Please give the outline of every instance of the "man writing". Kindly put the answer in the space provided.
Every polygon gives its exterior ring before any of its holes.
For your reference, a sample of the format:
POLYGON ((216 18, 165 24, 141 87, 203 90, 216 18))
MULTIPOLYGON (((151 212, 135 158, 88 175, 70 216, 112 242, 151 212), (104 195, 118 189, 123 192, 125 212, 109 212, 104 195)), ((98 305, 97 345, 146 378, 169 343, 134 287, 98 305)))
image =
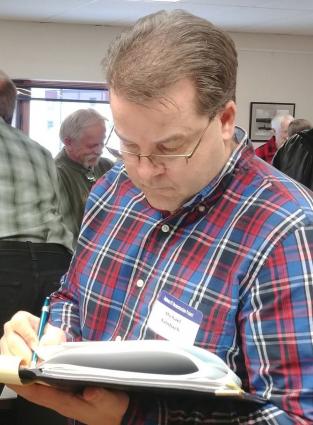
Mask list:
MULTIPOLYGON (((233 42, 227 34, 206 21, 182 11, 155 13, 142 19, 113 43, 106 59, 106 72, 116 133, 120 140, 119 152, 123 160, 95 185, 88 199, 77 251, 60 291, 52 297, 50 324, 46 327, 45 342, 68 339, 80 340, 163 339, 166 333, 162 320, 151 325, 150 316, 161 303, 161 293, 197 311, 202 318, 192 342, 219 355, 243 379, 245 391, 262 395, 267 401, 264 406, 159 395, 138 395, 87 387, 81 395, 68 394, 52 388, 16 387, 21 395, 89 425, 120 424, 218 423, 309 424, 313 418, 312 387, 308 384, 312 378, 312 337, 311 333, 313 214, 311 197, 255 156, 253 148, 244 131, 235 127, 236 109, 235 98, 237 55, 233 42)), ((27 362, 37 341, 36 334, 39 319, 21 311, 5 325, 5 335, 1 341, 1 353, 22 355, 27 362)), ((176 336, 183 344, 187 338, 183 333, 176 336)))

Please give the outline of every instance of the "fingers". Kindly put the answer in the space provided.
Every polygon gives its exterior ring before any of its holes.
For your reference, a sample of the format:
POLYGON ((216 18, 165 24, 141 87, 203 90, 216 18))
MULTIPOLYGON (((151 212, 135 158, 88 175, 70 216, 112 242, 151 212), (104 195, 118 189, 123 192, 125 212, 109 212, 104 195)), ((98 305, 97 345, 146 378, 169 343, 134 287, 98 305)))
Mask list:
POLYGON ((127 393, 120 391, 114 391, 101 388, 92 387, 88 387, 84 389, 82 396, 87 403, 87 406, 81 411, 79 420, 84 423, 91 425, 120 424, 127 409, 129 404, 129 397, 127 393))
POLYGON ((57 327, 53 326, 52 325, 48 323, 45 328, 44 333, 44 334, 40 340, 40 345, 55 345, 60 344, 66 341, 66 335, 64 331, 57 327))
MULTIPOLYGON (((30 364, 32 356, 32 351, 35 351, 39 344, 39 341, 37 335, 37 331, 39 323, 39 318, 25 311, 18 311, 4 326, 4 334, 0 341, 0 346, 1 354, 18 356, 22 358, 24 364, 30 364)), ((65 333, 60 329, 49 324, 47 324, 45 328, 44 335, 40 341, 40 345, 60 344, 66 340, 65 333)))
POLYGON ((38 341, 36 333, 39 322, 39 318, 36 317, 27 312, 21 311, 13 316, 10 321, 5 323, 4 328, 4 334, 0 342, 1 354, 21 356, 26 364, 30 362, 32 354, 32 348, 37 345, 38 341))
POLYGON ((62 411, 63 403, 67 404, 69 399, 74 398, 72 393, 56 389, 55 388, 39 384, 32 384, 30 385, 16 386, 10 385, 10 388, 14 390, 17 394, 29 401, 35 403, 39 405, 44 406, 59 412, 61 415, 60 408, 62 411))
POLYGON ((61 344, 66 341, 66 336, 65 332, 60 329, 49 324, 47 324, 45 328, 44 334, 40 340, 38 345, 34 349, 38 356, 39 362, 41 360, 45 360, 56 353, 59 349, 55 347, 61 347, 60 343, 61 344))
POLYGON ((72 418, 89 425, 119 425, 127 409, 129 402, 129 398, 126 393, 119 391, 111 391, 100 388, 91 387, 84 390, 82 395, 73 394, 73 393, 38 384, 26 386, 10 386, 21 396, 30 401, 54 410, 67 417, 72 418))
POLYGON ((112 399, 118 403, 120 403, 124 406, 126 412, 128 405, 129 401, 129 397, 126 392, 114 390, 113 391, 98 387, 86 387, 84 390, 82 395, 83 399, 92 404, 102 403, 104 401, 108 402, 108 398, 112 399))

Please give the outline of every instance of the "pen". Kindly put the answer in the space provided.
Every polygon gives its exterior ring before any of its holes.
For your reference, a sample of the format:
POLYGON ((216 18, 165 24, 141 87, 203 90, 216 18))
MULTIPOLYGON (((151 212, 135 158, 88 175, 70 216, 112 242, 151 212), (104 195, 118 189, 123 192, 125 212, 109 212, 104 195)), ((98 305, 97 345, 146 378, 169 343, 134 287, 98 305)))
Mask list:
MULTIPOLYGON (((41 310, 40 320, 37 335, 39 340, 40 340, 43 334, 45 326, 47 322, 49 315, 50 296, 49 298, 49 296, 45 298, 44 303, 41 310)), ((36 352, 34 350, 32 357, 31 363, 31 367, 35 367, 38 360, 38 356, 36 352)))

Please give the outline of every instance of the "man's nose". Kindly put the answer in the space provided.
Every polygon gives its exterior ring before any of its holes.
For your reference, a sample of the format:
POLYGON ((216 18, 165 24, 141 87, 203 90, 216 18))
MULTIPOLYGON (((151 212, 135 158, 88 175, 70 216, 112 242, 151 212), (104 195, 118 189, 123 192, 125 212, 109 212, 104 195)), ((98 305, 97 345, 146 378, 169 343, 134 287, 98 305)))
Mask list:
POLYGON ((102 151, 103 153, 104 143, 101 144, 95 148, 94 153, 100 155, 101 155, 102 151))
POLYGON ((136 169, 138 174, 141 178, 147 179, 148 178, 153 177, 164 172, 164 166, 161 164, 156 162, 152 159, 148 157, 141 157, 138 162, 136 169))

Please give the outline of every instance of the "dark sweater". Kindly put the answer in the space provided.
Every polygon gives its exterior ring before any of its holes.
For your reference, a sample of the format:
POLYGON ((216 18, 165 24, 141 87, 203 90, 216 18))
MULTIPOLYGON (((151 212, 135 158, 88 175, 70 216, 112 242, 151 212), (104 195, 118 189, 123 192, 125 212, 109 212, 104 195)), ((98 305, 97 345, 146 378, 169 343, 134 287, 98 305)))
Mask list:
POLYGON ((104 158, 100 158, 99 163, 95 166, 91 172, 80 164, 71 160, 67 155, 64 148, 57 156, 55 159, 60 187, 62 211, 64 216, 65 223, 72 232, 74 237, 74 247, 75 247, 79 232, 84 212, 85 204, 92 186, 96 180, 108 171, 112 167, 113 163, 108 159, 104 158))

